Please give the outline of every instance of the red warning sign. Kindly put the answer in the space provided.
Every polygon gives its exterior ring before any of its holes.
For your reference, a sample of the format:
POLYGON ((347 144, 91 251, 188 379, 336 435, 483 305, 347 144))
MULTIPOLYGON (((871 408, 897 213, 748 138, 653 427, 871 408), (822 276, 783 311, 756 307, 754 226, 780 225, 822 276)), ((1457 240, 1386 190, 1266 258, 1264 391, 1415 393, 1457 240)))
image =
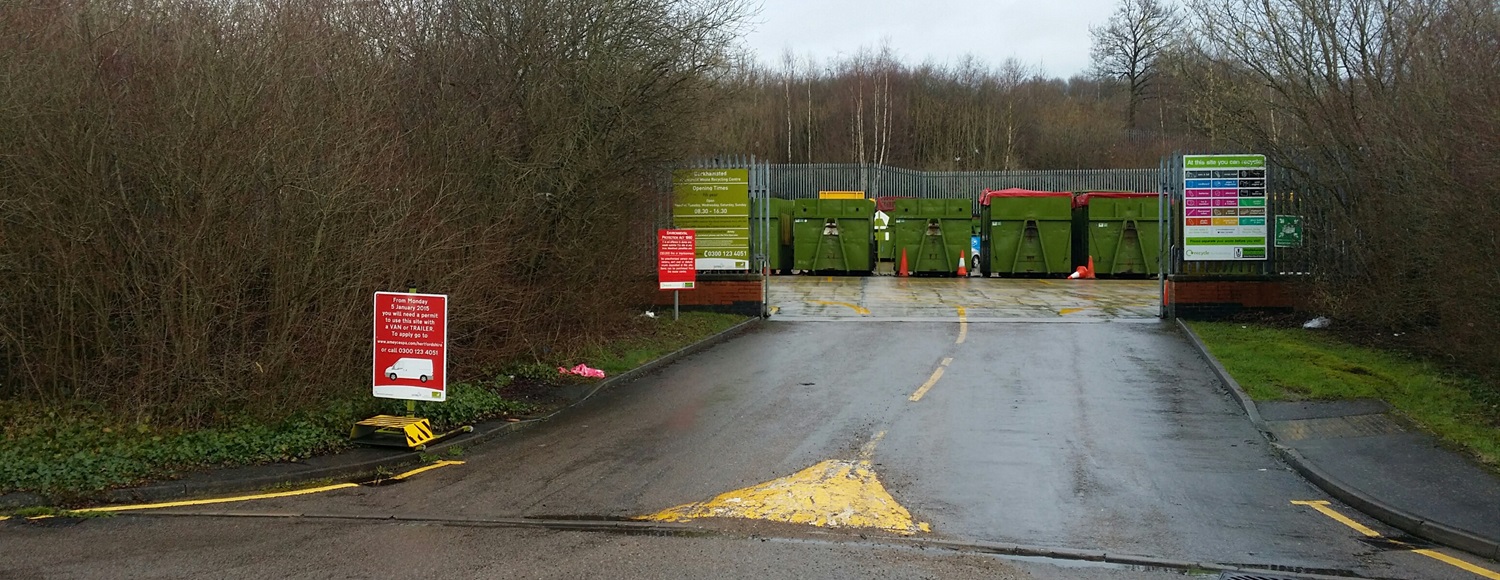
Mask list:
POLYGON ((696 235, 694 230, 679 230, 664 229, 658 231, 658 265, 659 289, 694 289, 696 280, 696 235))
POLYGON ((447 295, 377 292, 374 297, 374 338, 373 393, 375 397, 413 400, 446 401, 446 373, 447 295))

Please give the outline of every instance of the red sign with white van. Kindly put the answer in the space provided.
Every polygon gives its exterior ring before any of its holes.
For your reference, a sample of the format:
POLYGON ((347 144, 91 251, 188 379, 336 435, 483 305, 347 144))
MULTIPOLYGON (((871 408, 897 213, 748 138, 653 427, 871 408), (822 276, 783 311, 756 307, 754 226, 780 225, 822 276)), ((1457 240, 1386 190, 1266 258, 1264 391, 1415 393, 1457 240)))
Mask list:
POLYGON ((412 400, 446 401, 446 373, 447 295, 385 292, 376 292, 374 299, 374 343, 373 393, 375 397, 412 400))

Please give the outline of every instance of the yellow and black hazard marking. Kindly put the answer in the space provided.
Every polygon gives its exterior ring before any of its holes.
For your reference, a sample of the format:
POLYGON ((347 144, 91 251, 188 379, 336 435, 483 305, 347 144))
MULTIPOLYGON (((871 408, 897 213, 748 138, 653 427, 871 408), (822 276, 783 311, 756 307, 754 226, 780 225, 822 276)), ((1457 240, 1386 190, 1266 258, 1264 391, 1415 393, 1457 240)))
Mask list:
POLYGON ((419 450, 424 449, 429 444, 455 434, 472 431, 472 427, 466 426, 444 433, 436 433, 428 420, 424 418, 379 415, 357 422, 351 432, 351 440, 357 443, 382 446, 402 447, 419 450))

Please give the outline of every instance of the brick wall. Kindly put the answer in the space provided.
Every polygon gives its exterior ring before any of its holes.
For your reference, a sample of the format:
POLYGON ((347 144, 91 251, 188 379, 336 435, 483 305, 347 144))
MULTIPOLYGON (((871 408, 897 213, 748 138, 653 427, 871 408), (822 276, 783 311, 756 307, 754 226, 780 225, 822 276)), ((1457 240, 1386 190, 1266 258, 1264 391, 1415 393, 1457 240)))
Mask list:
MULTIPOLYGON (((729 281, 699 280, 695 289, 680 291, 680 310, 727 312, 752 316, 760 315, 761 310, 761 298, 762 286, 760 280, 735 280, 729 281)), ((656 292, 653 305, 670 309, 673 303, 673 292, 669 290, 656 292)))
POLYGON ((1221 318, 1245 311, 1292 311, 1304 305, 1295 287, 1288 283, 1277 281, 1168 281, 1168 298, 1175 306, 1177 316, 1185 318, 1221 318))

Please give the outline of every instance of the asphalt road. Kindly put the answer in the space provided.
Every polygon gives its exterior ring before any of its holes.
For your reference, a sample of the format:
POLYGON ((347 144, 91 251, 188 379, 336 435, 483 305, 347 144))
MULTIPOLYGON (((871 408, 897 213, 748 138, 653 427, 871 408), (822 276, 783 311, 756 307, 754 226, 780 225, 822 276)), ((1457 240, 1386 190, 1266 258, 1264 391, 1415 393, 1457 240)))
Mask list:
MULTIPOLYGON (((1378 578, 1475 578, 1472 574, 1411 552, 1372 546, 1350 527, 1295 501, 1329 499, 1279 462, 1174 328, 1152 320, 1086 323, 768 322, 742 336, 591 400, 538 427, 468 451, 463 464, 432 470, 397 485, 353 488, 291 498, 180 508, 102 519, 0 523, 0 577, 389 577, 426 574, 448 577, 726 577, 1157 578, 1179 575, 1162 570, 1082 564, 1065 559, 1020 560, 981 553, 1003 542, 1025 553, 1098 551, 1155 558, 1378 578)), ((1331 508, 1391 536, 1399 535, 1334 502, 1331 508)))

